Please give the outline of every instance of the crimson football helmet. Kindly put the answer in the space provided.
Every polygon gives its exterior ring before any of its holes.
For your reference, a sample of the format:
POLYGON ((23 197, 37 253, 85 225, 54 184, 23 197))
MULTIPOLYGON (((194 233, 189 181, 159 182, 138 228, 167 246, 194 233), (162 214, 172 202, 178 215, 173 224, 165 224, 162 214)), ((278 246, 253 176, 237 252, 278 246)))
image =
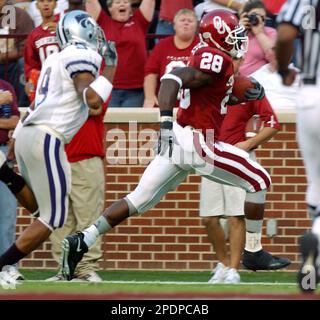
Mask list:
POLYGON ((206 43, 211 47, 215 47, 225 52, 231 56, 235 58, 240 58, 247 52, 248 46, 248 38, 245 33, 245 27, 239 24, 239 20, 234 14, 227 10, 220 9, 211 11, 204 16, 201 20, 199 28, 199 33, 202 41, 206 43))

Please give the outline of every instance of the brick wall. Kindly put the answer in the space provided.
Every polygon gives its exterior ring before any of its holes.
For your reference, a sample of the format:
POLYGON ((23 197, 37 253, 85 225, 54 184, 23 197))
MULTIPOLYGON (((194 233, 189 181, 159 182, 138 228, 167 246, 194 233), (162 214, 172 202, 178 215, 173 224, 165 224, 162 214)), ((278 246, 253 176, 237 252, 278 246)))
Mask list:
MULTIPOLYGON (((198 216, 199 198, 199 177, 191 174, 186 181, 175 191, 168 194, 158 206, 142 216, 129 219, 103 238, 103 245, 104 255, 100 265, 102 269, 152 269, 175 270, 208 270, 212 269, 215 256, 209 243, 198 216)), ((286 256, 292 260, 291 270, 296 270, 298 262, 298 250, 297 241, 298 237, 309 225, 305 210, 304 195, 306 187, 305 172, 295 138, 295 129, 294 116, 284 115, 279 117, 282 122, 282 130, 276 137, 257 152, 260 163, 268 169, 273 179, 273 185, 267 196, 267 204, 266 219, 277 218, 278 226, 278 235, 273 238, 266 237, 265 222, 263 232, 263 242, 264 248, 274 254, 286 256)), ((154 123, 140 123, 130 129, 130 140, 132 144, 130 154, 127 149, 129 140, 128 125, 123 119, 116 118, 112 123, 106 124, 108 141, 106 146, 108 151, 108 159, 121 158, 126 160, 125 164, 110 164, 106 166, 106 205, 124 196, 134 188, 146 166, 137 162, 136 154, 146 149, 142 147, 147 143, 149 133, 145 128, 158 129, 154 123), (123 136, 115 140, 113 135, 118 133, 120 128, 123 136), (123 140, 125 131, 127 142, 123 140)), ((33 253, 22 262, 22 267, 47 268, 52 268, 56 266, 50 255, 50 243, 46 242, 41 248, 33 253)), ((19 233, 31 222, 30 218, 19 209, 17 232, 19 233)), ((151 117, 150 122, 155 122, 155 118, 151 117)), ((151 155, 146 153, 145 160, 151 155)))

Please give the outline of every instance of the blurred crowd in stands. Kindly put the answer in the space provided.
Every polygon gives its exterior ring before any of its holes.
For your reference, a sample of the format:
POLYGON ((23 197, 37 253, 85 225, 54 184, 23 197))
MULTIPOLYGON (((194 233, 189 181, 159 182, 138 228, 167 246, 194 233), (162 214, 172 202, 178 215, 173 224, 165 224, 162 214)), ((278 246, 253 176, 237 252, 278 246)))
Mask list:
POLYGON ((248 75, 258 70, 264 65, 273 63, 273 47, 276 36, 276 28, 275 18, 285 0, 264 0, 262 6, 256 8, 256 1, 246 0, 101 0, 36 0, 32 1, 10 0, 0 0, 1 23, 0 34, 0 78, 6 80, 13 85, 17 94, 19 107, 28 106, 33 97, 32 90, 36 83, 38 73, 41 68, 41 63, 46 56, 56 51, 58 47, 54 40, 56 23, 70 7, 79 8, 85 8, 98 22, 105 32, 107 39, 116 42, 119 58, 119 63, 114 81, 114 90, 109 107, 152 107, 157 106, 157 90, 161 76, 175 67, 185 65, 192 48, 199 40, 197 33, 197 23, 205 13, 218 8, 224 8, 237 13, 242 22, 248 30, 250 41, 249 50, 242 67, 241 73, 248 75), (8 21, 8 14, 13 4, 15 8, 16 24, 15 28, 6 25, 8 21), (46 33, 44 50, 38 50, 42 45, 39 32, 35 34, 34 29, 40 26, 42 35, 46 33), (40 12, 38 3, 47 8, 40 12), (55 12, 50 13, 50 2, 55 12), (48 18, 43 21, 46 10, 48 18))

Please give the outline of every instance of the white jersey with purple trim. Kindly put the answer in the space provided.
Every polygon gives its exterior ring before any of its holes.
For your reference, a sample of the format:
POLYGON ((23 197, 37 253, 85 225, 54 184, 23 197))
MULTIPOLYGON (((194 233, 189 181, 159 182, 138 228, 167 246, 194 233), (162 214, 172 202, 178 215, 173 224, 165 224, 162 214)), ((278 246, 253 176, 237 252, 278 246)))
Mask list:
POLYGON ((95 51, 89 48, 79 44, 80 45, 71 45, 62 50, 61 52, 50 55, 43 64, 37 87, 35 102, 35 108, 25 120, 23 126, 34 125, 40 125, 48 127, 56 132, 63 137, 65 142, 69 142, 87 119, 88 115, 88 108, 82 101, 74 86, 73 77, 81 72, 89 72, 96 78, 98 77, 102 59, 100 55, 95 51))

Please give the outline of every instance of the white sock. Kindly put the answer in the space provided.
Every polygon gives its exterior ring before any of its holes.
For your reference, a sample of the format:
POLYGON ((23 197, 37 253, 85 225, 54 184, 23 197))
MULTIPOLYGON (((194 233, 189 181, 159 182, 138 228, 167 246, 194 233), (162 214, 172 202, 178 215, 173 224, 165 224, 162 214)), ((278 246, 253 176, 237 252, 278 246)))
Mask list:
POLYGON ((88 247, 89 248, 94 244, 100 235, 98 230, 96 226, 93 224, 81 232, 84 234, 84 241, 88 247))
POLYGON ((255 233, 246 231, 246 237, 245 246, 245 250, 251 252, 256 252, 262 249, 261 240, 261 233, 255 233))

